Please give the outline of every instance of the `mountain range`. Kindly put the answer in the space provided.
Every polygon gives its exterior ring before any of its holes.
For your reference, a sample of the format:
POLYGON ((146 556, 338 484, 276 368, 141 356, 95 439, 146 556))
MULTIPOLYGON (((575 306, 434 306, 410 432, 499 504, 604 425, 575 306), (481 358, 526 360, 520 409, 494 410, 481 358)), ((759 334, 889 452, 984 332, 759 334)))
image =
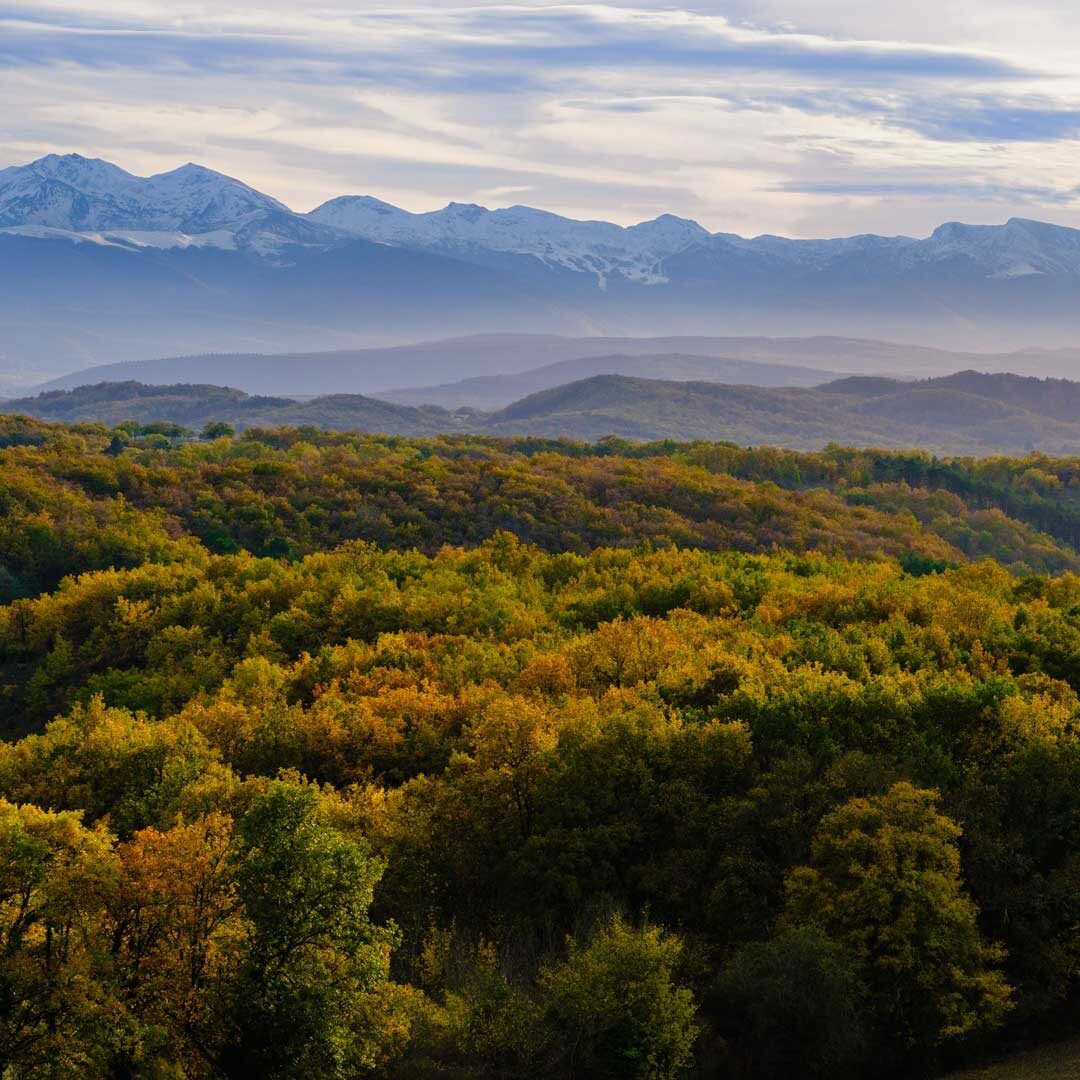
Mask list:
POLYGON ((852 376, 813 387, 758 387, 707 382, 658 380, 608 374, 592 376, 532 394, 505 407, 489 411, 404 405, 355 394, 323 395, 306 400, 254 395, 213 385, 148 386, 137 382, 103 383, 4 403, 3 411, 62 421, 98 421, 114 426, 128 419, 140 422, 171 421, 196 430, 211 421, 226 421, 238 427, 307 426, 411 436, 456 433, 596 440, 612 435, 628 439, 727 440, 743 444, 818 449, 830 443, 888 448, 922 447, 943 454, 1018 454, 1034 449, 1057 454, 1080 454, 1080 383, 965 371, 945 377, 908 382, 880 377, 852 376))
POLYGON ((1080 231, 1014 217, 1003 225, 944 224, 926 238, 866 236, 820 240, 738 236, 666 214, 632 227, 570 219, 525 206, 494 210, 458 202, 431 213, 411 213, 367 195, 337 197, 303 214, 241 182, 192 163, 148 178, 137 177, 107 162, 73 155, 50 155, 26 165, 0 169, 0 370, 12 386, 99 364, 183 353, 351 349, 430 337, 503 331, 589 335, 861 335, 972 350, 1066 345, 1080 333, 1080 231))

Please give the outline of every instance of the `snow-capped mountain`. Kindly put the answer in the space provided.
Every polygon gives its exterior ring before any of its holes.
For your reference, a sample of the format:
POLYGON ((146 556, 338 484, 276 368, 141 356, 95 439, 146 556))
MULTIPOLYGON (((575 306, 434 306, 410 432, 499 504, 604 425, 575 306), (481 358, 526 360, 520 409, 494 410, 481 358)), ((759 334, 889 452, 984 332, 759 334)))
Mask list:
POLYGON ((648 284, 664 284, 663 262, 667 257, 709 238, 709 232, 695 222, 668 215, 627 228, 601 221, 578 221, 521 205, 493 211, 473 204, 451 203, 442 210, 414 214, 368 196, 345 196, 331 200, 309 213, 311 218, 341 231, 376 242, 473 257, 482 252, 534 256, 547 266, 593 275, 602 286, 615 272, 632 281, 648 284))
POLYGON ((811 274, 858 266, 880 273, 901 274, 950 265, 990 278, 1009 278, 1037 274, 1080 275, 1080 230, 1016 218, 996 227, 946 223, 925 239, 867 234, 836 239, 806 240, 769 235, 746 238, 730 233, 711 234, 696 222, 669 215, 626 228, 602 221, 578 221, 520 205, 495 211, 471 204, 452 203, 441 210, 414 214, 369 196, 342 196, 326 202, 307 216, 339 231, 384 244, 435 251, 472 259, 491 253, 533 256, 549 267, 587 273, 603 285, 615 274, 642 285, 664 285, 678 279, 680 272, 694 267, 693 277, 710 266, 732 270, 789 271, 811 274))
POLYGON ((824 240, 798 240, 775 236, 744 238, 730 234, 715 234, 676 254, 681 258, 666 265, 667 272, 675 277, 693 265, 698 273, 722 266, 739 266, 768 272, 795 271, 806 274, 846 271, 887 276, 904 276, 927 271, 951 270, 955 274, 993 279, 1006 279, 1038 274, 1080 276, 1080 230, 1013 217, 1003 225, 976 226, 953 222, 940 225, 927 239, 866 235, 824 240))
POLYGON ((1015 218, 1000 226, 975 226, 949 222, 936 229, 930 238, 912 249, 913 261, 924 258, 928 261, 942 262, 956 258, 968 260, 985 272, 988 277, 1009 278, 1040 274, 1080 274, 1080 231, 1027 219, 1015 218))
POLYGON ((667 215, 628 228, 602 221, 578 221, 522 205, 498 210, 458 202, 428 213, 412 213, 369 196, 343 196, 304 215, 238 180, 193 164, 145 178, 79 155, 51 156, 0 171, 0 376, 29 365, 58 373, 95 363, 202 352, 328 349, 498 331, 616 335, 824 335, 886 339, 969 349, 1070 345, 1080 338, 1080 231, 1018 218, 991 227, 946 223, 924 238, 870 235, 812 240, 711 233, 695 222, 667 215))
POLYGON ((148 178, 135 176, 107 162, 71 154, 62 156, 53 154, 26 165, 0 170, 0 229, 47 237, 65 233, 87 242, 136 247, 173 248, 193 246, 233 248, 246 246, 259 253, 270 253, 289 243, 331 243, 338 239, 333 232, 292 212, 285 205, 237 180, 192 163, 148 178))
POLYGON ((841 270, 892 276, 942 268, 996 280, 1035 275, 1080 275, 1080 230, 1015 218, 998 227, 945 223, 924 239, 867 235, 835 239, 805 240, 766 235, 751 238, 709 232, 698 223, 667 214, 628 228, 602 221, 579 221, 525 206, 491 210, 473 204, 451 203, 441 210, 415 214, 369 196, 341 196, 303 215, 240 181, 193 163, 144 179, 102 160, 54 153, 27 165, 0 169, 0 230, 41 238, 66 237, 84 242, 138 249, 221 248, 277 257, 292 247, 328 249, 357 238, 387 246, 432 252, 484 265, 504 256, 527 257, 552 271, 580 273, 583 282, 604 287, 615 277, 638 285, 661 286, 749 272, 819 274, 841 270))

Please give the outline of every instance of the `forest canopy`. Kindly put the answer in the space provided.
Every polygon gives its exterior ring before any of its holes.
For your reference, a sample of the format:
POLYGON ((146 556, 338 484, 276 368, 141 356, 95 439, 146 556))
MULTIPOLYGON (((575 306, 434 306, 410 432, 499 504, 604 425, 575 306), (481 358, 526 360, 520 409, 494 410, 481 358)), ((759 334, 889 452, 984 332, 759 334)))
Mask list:
POLYGON ((928 1077, 1006 1046, 1067 1030, 1075 1016, 1080 958, 1080 461, 1044 458, 970 460, 835 448, 813 455, 719 444, 585 444, 456 436, 421 441, 282 428, 201 440, 9 418, 0 423, 0 941, 0 1072, 13 1077, 928 1077))

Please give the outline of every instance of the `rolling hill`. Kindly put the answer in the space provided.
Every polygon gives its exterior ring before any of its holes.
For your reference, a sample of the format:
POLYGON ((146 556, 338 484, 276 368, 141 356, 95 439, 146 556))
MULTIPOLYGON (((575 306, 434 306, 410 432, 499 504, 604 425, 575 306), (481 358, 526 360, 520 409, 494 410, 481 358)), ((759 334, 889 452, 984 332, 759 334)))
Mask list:
POLYGON ((445 385, 381 392, 379 397, 401 404, 436 404, 447 408, 464 407, 489 410, 503 408, 526 396, 595 375, 617 375, 677 382, 705 382, 768 387, 812 387, 836 378, 836 372, 775 362, 751 361, 711 355, 699 356, 681 353, 653 354, 616 354, 567 359, 518 374, 480 376, 445 385))
POLYGON ((106 383, 4 402, 4 410, 51 420, 104 422, 169 420, 195 429, 215 419, 238 426, 311 426, 404 435, 468 432, 501 436, 523 435, 595 441, 611 435, 634 440, 707 440, 814 450, 830 443, 889 448, 921 448, 944 454, 987 455, 1039 450, 1059 454, 1080 454, 1080 383, 966 371, 945 377, 915 382, 861 377, 836 380, 817 387, 768 387, 636 378, 623 375, 596 375, 532 394, 496 411, 404 405, 356 394, 320 395, 302 401, 283 396, 258 396, 210 385, 149 386, 135 382, 106 383))
POLYGON ((722 439, 747 444, 772 444, 798 449, 813 449, 835 441, 859 446, 918 447, 945 453, 1021 453, 1034 447, 1065 453, 1080 452, 1080 423, 1060 417, 1067 406, 1045 402, 1055 389, 1063 400, 1076 399, 1080 384, 1055 381, 1048 385, 1040 380, 968 373, 916 383, 874 379, 861 392, 832 383, 815 389, 729 386, 697 382, 679 383, 601 375, 530 396, 488 417, 485 429, 493 433, 572 437, 593 440, 612 434, 635 439, 722 439))
POLYGON ((33 398, 3 402, 3 409, 41 418, 69 422, 100 422, 113 427, 128 419, 143 423, 164 420, 197 429, 212 421, 225 421, 240 429, 256 426, 315 426, 332 429, 375 431, 386 434, 432 434, 463 429, 463 418, 442 409, 403 406, 359 395, 328 395, 303 401, 282 397, 249 395, 236 389, 204 384, 178 384, 170 386, 151 386, 132 381, 120 383, 103 383, 70 391, 50 391, 33 398))

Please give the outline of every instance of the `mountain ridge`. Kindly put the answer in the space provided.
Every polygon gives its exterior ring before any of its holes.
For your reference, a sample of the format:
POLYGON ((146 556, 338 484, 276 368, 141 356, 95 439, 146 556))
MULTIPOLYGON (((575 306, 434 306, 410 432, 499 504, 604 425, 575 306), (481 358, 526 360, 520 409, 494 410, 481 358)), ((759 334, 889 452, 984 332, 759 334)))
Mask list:
POLYGON ((275 218, 289 241, 332 246, 352 236, 387 245, 447 252, 470 259, 481 253, 527 255, 549 265, 596 277, 601 286, 614 274, 641 284, 667 283, 667 260, 697 250, 705 257, 725 253, 760 266, 788 264, 813 273, 855 257, 893 260, 900 270, 962 258, 990 276, 1010 277, 1058 273, 1080 275, 1080 230, 1014 216, 1001 225, 940 224, 927 238, 866 234, 806 240, 767 234, 747 237, 723 231, 711 232, 697 222, 666 213, 627 227, 601 220, 579 220, 525 205, 491 209, 476 204, 451 202, 443 209, 413 213, 370 195, 339 195, 302 214, 235 178, 194 163, 142 178, 102 159, 50 154, 27 164, 0 169, 0 229, 42 227, 104 243, 131 233, 143 234, 146 246, 171 246, 168 236, 205 237, 219 231, 239 235, 261 217, 275 218))
MULTIPOLYGON (((1014 216, 1001 225, 943 224, 925 238, 865 235, 820 241, 710 232, 697 223, 668 214, 628 227, 602 221, 579 221, 525 206, 490 209, 466 202, 416 215, 370 196, 341 196, 304 215, 236 179, 194 164, 142 178, 98 159, 54 155, 0 171, 0 389, 27 385, 27 369, 55 375, 109 362, 208 352, 273 353, 359 348, 498 330, 597 336, 850 336, 977 350, 1070 345, 1080 336, 1080 231, 1014 216)), ((1080 376, 1080 363, 1050 373, 1080 376)), ((480 373, 457 372, 433 382, 480 373)))
POLYGON ((0 228, 9 231, 43 229, 59 236, 70 234, 88 242, 164 248, 203 244, 222 247, 239 246, 263 255, 276 251, 282 243, 332 243, 340 239, 331 229, 303 219, 278 200, 234 178, 191 162, 172 170, 146 177, 136 176, 105 160, 53 153, 28 164, 0 170, 0 228))

